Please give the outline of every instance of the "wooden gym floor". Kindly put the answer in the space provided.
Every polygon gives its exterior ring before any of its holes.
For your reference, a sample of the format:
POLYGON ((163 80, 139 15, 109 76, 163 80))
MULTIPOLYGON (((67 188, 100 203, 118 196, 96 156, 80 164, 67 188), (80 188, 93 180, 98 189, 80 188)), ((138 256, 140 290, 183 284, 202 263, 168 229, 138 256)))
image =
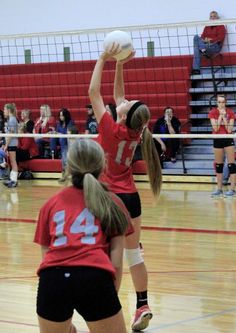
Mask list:
MULTIPOLYGON (((149 327, 145 332, 150 333, 160 332, 167 333, 236 333, 236 198, 228 199, 210 199, 210 193, 215 185, 197 184, 164 184, 160 198, 155 205, 148 189, 148 183, 138 183, 143 207, 143 221, 142 242, 144 249, 144 256, 149 274, 149 303, 154 315, 149 327)), ((21 181, 17 189, 6 189, 0 182, 0 333, 34 333, 39 332, 35 310, 35 303, 37 284, 36 270, 40 260, 40 254, 39 247, 32 242, 38 210, 48 197, 60 189, 55 179, 45 181, 21 181)), ((135 307, 135 296, 129 273, 125 264, 124 273, 120 295, 127 325, 127 331, 131 333, 130 327, 135 307)), ((76 314, 73 318, 79 333, 89 332, 81 317, 76 314)))

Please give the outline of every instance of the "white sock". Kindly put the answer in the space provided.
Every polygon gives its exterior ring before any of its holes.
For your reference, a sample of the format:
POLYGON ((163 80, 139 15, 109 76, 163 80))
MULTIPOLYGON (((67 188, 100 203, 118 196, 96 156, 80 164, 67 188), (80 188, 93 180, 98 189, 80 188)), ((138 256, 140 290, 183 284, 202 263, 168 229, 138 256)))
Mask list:
POLYGON ((10 180, 16 182, 17 182, 18 172, 14 171, 11 171, 10 176, 10 180))

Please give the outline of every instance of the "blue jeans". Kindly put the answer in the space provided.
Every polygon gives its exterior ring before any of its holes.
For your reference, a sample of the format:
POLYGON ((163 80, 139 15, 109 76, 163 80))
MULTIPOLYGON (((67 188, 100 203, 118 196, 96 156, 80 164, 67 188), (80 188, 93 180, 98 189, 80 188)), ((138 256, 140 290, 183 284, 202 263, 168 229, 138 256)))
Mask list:
POLYGON ((67 159, 67 154, 68 148, 67 139, 65 138, 51 138, 50 141, 50 147, 51 151, 52 151, 56 152, 57 148, 57 145, 60 145, 61 149, 61 153, 62 169, 65 170, 67 159))
POLYGON ((195 35, 193 40, 194 48, 193 65, 193 69, 198 70, 200 70, 201 60, 202 52, 201 54, 200 50, 205 49, 209 55, 213 55, 219 53, 221 49, 221 45, 220 45, 217 43, 206 43, 202 38, 197 35, 195 35))

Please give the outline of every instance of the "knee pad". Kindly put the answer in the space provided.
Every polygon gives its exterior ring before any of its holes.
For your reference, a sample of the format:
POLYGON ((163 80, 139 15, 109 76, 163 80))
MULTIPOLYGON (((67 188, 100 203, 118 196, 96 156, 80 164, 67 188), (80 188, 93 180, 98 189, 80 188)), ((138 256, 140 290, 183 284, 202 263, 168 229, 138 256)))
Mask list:
POLYGON ((135 248, 137 249, 125 249, 124 253, 125 255, 128 266, 130 267, 143 263, 144 261, 140 251, 140 248, 135 248))
POLYGON ((223 173, 223 165, 225 164, 221 163, 216 163, 216 173, 223 173))
POLYGON ((236 167, 235 163, 229 163, 228 165, 229 173, 232 174, 236 174, 236 167))

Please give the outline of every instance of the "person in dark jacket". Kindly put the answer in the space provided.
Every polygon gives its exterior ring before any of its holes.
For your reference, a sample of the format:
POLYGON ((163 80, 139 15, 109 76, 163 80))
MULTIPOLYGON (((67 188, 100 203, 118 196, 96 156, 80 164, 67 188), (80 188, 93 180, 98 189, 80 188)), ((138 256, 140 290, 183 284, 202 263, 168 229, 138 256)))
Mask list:
MULTIPOLYGON (((173 115, 174 111, 175 110, 171 107, 166 107, 164 111, 164 116, 158 119, 154 125, 153 130, 153 134, 177 134, 180 132, 180 128, 181 124, 178 118, 173 115)), ((179 139, 177 138, 165 138, 161 139, 164 144, 164 145, 162 144, 159 150, 159 148, 160 142, 157 141, 159 140, 155 140, 155 144, 158 152, 160 150, 163 151, 168 151, 170 156, 171 161, 174 163, 176 162, 176 155, 178 151, 180 143, 179 139), (165 144, 166 149, 164 149, 164 148, 165 144)))

